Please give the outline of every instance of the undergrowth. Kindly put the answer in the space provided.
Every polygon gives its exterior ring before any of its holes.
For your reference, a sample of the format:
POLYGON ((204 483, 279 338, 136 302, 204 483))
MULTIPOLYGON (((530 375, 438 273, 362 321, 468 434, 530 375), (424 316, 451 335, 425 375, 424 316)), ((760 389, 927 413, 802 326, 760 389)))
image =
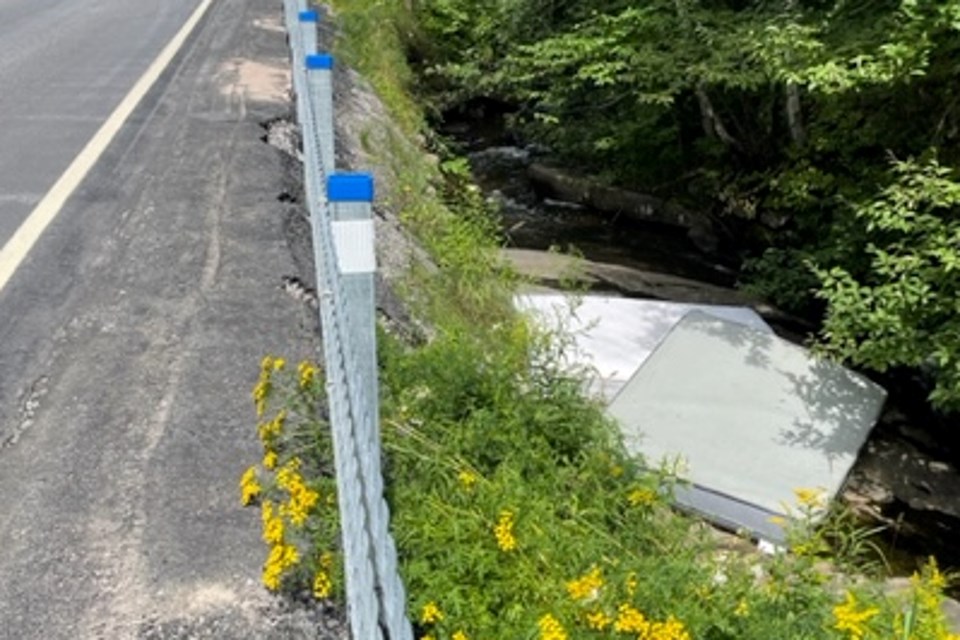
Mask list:
MULTIPOLYGON (((582 396, 582 378, 563 366, 563 341, 539 331, 510 309, 516 278, 497 260, 495 219, 473 187, 463 161, 429 162, 409 139, 420 133, 422 119, 411 95, 399 29, 414 29, 400 1, 336 0, 335 7, 343 33, 340 52, 370 80, 401 126, 375 160, 387 166, 393 182, 378 187, 433 258, 437 268, 413 267, 405 287, 432 336, 422 344, 411 345, 380 332, 381 418, 388 495, 411 619, 423 640, 630 638, 647 640, 836 639, 959 640, 948 632, 939 604, 946 580, 932 560, 900 594, 887 594, 862 560, 870 545, 843 516, 827 516, 827 527, 810 525, 825 507, 817 491, 800 489, 788 551, 765 556, 722 549, 710 529, 669 507, 678 478, 669 467, 651 471, 624 453, 616 429, 598 405, 582 396)), ((265 539, 272 548, 263 572, 266 587, 336 600, 342 594, 330 446, 324 425, 314 417, 324 388, 307 362, 294 374, 273 358, 264 361, 254 394, 265 458, 245 474, 241 487, 245 503, 261 503, 265 539)))

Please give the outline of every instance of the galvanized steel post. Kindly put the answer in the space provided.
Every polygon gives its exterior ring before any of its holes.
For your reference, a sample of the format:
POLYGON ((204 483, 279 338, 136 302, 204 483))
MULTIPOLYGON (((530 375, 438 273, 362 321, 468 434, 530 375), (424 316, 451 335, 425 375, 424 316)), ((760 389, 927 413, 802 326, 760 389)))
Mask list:
POLYGON ((348 610, 354 640, 413 640, 412 627, 406 616, 406 593, 398 572, 396 544, 389 532, 390 512, 385 500, 381 466, 375 321, 374 274, 376 265, 372 214, 373 180, 369 174, 334 174, 335 161, 332 56, 315 53, 317 12, 306 11, 306 0, 283 0, 294 63, 293 81, 303 142, 305 188, 312 227, 331 429, 333 438, 348 610))
POLYGON ((357 372, 367 405, 364 409, 369 414, 361 427, 367 432, 357 434, 362 447, 364 440, 375 443, 375 449, 365 453, 372 456, 369 461, 378 469, 380 464, 379 438, 378 373, 377 366, 374 274, 376 269, 374 224, 372 216, 372 205, 374 193, 373 177, 369 174, 363 173, 348 174, 330 174, 327 180, 327 198, 330 203, 334 245, 344 293, 344 305, 350 312, 348 329, 356 358, 357 372))
POLYGON ((335 141, 332 72, 334 61, 332 55, 321 53, 307 56, 306 63, 308 71, 307 78, 313 105, 315 110, 314 114, 319 136, 321 166, 325 175, 330 176, 335 172, 335 141))
POLYGON ((303 54, 308 55, 315 53, 317 50, 317 29, 319 16, 317 10, 304 10, 299 12, 298 17, 299 24, 302 36, 303 54))

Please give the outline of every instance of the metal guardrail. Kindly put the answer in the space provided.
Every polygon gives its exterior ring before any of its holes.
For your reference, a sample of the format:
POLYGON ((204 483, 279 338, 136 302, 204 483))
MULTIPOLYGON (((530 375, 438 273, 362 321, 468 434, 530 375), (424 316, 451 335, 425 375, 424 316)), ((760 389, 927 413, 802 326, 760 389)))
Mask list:
POLYGON ((332 56, 317 52, 317 11, 308 10, 305 0, 284 0, 284 12, 293 62, 293 82, 302 137, 306 197, 311 220, 331 428, 333 437, 348 615, 354 640, 413 640, 412 628, 406 614, 406 593, 398 572, 396 547, 389 530, 389 510, 384 498, 380 445, 376 351, 374 285, 375 260, 372 212, 373 180, 369 174, 335 172, 332 56))

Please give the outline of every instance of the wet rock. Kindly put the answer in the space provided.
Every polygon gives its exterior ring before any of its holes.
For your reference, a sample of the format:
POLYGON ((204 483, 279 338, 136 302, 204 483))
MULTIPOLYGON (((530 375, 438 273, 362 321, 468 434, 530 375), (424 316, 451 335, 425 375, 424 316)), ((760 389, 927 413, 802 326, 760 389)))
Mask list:
POLYGON ((590 179, 572 175, 560 169, 539 163, 532 163, 527 170, 527 175, 543 195, 588 206, 607 213, 623 215, 639 222, 663 224, 687 229, 690 240, 700 249, 707 252, 716 251, 719 242, 710 219, 706 216, 687 209, 673 202, 649 195, 605 185, 590 179))
POLYGON ((890 425, 881 425, 875 432, 854 466, 842 499, 867 522, 889 526, 887 536, 896 546, 920 557, 933 553, 947 567, 960 565, 960 545, 955 532, 960 531, 960 477, 953 465, 900 436, 899 431, 890 425))

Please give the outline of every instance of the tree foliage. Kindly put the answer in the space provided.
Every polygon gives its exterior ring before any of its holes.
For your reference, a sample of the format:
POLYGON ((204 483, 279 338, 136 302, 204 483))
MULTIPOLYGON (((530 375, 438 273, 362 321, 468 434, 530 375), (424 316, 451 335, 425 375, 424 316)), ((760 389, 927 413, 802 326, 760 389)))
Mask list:
POLYGON ((442 107, 485 95, 518 104, 515 128, 549 147, 572 164, 626 186, 678 198, 717 217, 731 233, 727 244, 744 258, 744 283, 796 312, 825 315, 824 337, 833 352, 878 370, 901 365, 918 366, 935 376, 934 401, 945 408, 960 406, 960 374, 948 372, 957 363, 956 310, 946 299, 957 283, 951 260, 958 239, 950 235, 957 204, 948 193, 960 152, 960 0, 442 0, 418 0, 412 11, 422 31, 411 41, 427 88, 442 107), (910 228, 892 228, 894 219, 910 228))

